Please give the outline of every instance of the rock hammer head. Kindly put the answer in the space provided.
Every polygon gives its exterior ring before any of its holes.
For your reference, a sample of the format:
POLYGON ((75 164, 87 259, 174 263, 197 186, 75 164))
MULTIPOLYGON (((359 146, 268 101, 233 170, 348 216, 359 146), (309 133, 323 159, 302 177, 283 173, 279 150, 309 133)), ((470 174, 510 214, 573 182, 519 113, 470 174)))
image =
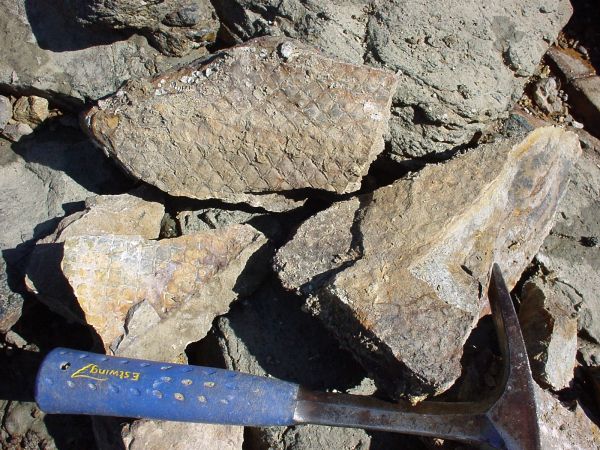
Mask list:
POLYGON ((356 427, 450 439, 480 445, 484 447, 511 450, 541 450, 540 433, 537 416, 534 388, 528 358, 519 323, 511 298, 498 265, 494 264, 491 271, 488 293, 495 325, 504 362, 504 368, 501 381, 491 397, 478 402, 455 403, 426 401, 414 406, 407 402, 391 403, 372 398, 349 395, 312 392, 300 389, 295 417, 296 423, 312 423, 336 426, 356 427))

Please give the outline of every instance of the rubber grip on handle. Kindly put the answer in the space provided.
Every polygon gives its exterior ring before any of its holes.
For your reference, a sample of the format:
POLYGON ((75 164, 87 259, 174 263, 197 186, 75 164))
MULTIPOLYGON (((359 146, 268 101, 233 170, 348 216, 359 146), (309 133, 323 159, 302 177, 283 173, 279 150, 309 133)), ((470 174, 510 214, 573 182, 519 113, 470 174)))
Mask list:
POLYGON ((36 400, 40 408, 47 413, 82 414, 158 419, 167 420, 255 426, 284 425, 294 425, 293 418, 299 386, 288 382, 215 368, 165 363, 116 357, 61 348, 57 348, 48 354, 39 369, 36 381, 36 400))

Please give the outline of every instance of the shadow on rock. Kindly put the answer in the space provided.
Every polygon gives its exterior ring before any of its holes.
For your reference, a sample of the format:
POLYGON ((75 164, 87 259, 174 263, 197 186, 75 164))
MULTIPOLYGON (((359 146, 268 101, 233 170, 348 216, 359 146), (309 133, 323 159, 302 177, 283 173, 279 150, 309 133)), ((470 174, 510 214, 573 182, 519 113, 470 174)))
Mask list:
POLYGON ((126 39, 132 35, 114 31, 104 31, 93 28, 87 28, 77 22, 77 15, 83 6, 79 0, 57 0, 50 2, 35 0, 24 0, 27 17, 38 45, 43 49, 57 52, 74 51, 100 45, 106 45, 126 39))

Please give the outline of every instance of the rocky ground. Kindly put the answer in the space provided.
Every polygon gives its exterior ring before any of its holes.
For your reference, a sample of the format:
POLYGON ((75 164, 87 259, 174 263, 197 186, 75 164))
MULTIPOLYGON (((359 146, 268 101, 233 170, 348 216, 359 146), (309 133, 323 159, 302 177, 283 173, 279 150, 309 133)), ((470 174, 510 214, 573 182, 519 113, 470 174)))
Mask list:
POLYGON ((170 0, 161 2, 61 0, 51 6, 31 0, 0 0, 0 220, 2 224, 0 270, 0 441, 6 449, 344 449, 470 448, 448 441, 372 431, 314 426, 259 428, 45 414, 32 401, 36 367, 47 352, 61 346, 115 355, 219 367, 296 382, 315 390, 372 395, 385 399, 468 401, 483 398, 495 388, 502 366, 486 294, 491 263, 498 262, 512 291, 533 371, 543 449, 600 448, 600 253, 600 8, 594 0, 510 0, 494 6, 475 1, 351 0, 322 1, 170 0))

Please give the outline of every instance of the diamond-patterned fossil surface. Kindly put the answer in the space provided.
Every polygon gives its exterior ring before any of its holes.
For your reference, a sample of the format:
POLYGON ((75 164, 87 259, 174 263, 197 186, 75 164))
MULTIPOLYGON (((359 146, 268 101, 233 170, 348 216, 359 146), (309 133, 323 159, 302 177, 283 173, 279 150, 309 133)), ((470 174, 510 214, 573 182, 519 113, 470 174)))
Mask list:
POLYGON ((387 128, 391 99, 397 83, 397 76, 389 71, 344 63, 326 57, 310 47, 293 40, 267 37, 260 38, 216 54, 209 60, 197 61, 188 66, 153 79, 130 82, 112 97, 99 103, 84 117, 90 134, 133 175, 173 195, 201 198, 219 198, 229 201, 245 201, 250 194, 262 194, 308 188, 344 193, 357 190, 370 164, 383 149, 383 135, 387 128))

